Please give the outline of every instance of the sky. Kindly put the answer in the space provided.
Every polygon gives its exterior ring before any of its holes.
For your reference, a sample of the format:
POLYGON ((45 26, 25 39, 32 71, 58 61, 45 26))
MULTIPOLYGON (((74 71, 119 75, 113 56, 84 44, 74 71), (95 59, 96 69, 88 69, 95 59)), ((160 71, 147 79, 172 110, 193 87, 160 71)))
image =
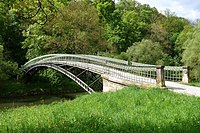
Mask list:
POLYGON ((170 11, 175 12, 175 13, 177 16, 186 18, 190 20, 194 21, 198 19, 200 19, 200 0, 136 0, 140 3, 144 4, 148 4, 152 7, 156 7, 159 12, 163 13, 166 9, 170 9, 170 11))

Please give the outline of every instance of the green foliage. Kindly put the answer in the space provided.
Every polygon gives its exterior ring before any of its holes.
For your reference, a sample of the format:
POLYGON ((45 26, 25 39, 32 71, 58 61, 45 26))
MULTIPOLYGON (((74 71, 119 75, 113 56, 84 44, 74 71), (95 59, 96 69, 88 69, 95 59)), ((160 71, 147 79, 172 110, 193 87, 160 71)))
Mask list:
POLYGON ((6 80, 10 78, 16 78, 18 77, 16 76, 20 74, 20 70, 18 68, 17 64, 10 61, 5 61, 5 60, 2 53, 3 53, 3 47, 4 46, 0 45, 0 80, 6 80))
POLYGON ((156 23, 152 23, 150 26, 150 31, 149 31, 150 33, 148 37, 148 38, 154 42, 158 42, 163 46, 161 47, 166 48, 169 42, 168 37, 168 33, 164 27, 163 26, 161 22, 154 22, 156 23))
POLYGON ((167 45, 164 46, 165 50, 165 54, 166 52, 172 60, 169 65, 174 65, 181 64, 181 57, 179 58, 180 55, 179 54, 180 51, 177 51, 175 43, 179 35, 182 31, 186 25, 189 25, 189 21, 183 18, 177 16, 173 13, 172 13, 168 10, 167 9, 165 13, 166 17, 163 21, 163 26, 167 32, 167 39, 165 40, 169 40, 168 41, 167 45))
POLYGON ((177 50, 180 57, 182 57, 183 52, 187 46, 188 45, 184 42, 186 42, 189 37, 190 37, 194 30, 194 26, 190 25, 186 25, 184 28, 184 29, 179 35, 175 43, 176 52, 177 50), (186 46, 184 46, 185 44, 186 46))
POLYGON ((115 56, 114 58, 120 59, 123 60, 129 60, 129 57, 127 53, 125 52, 124 52, 120 53, 120 54, 115 56))
POLYGON ((39 74, 40 76, 47 79, 48 82, 49 80, 49 84, 53 86, 59 85, 58 86, 61 84, 62 79, 64 79, 64 75, 54 70, 50 69, 48 69, 41 71, 39 74))
POLYGON ((61 13, 57 14, 57 17, 47 24, 45 27, 46 32, 48 36, 47 42, 45 46, 45 48, 49 50, 52 53, 76 53, 93 54, 106 48, 106 44, 105 40, 103 36, 103 31, 101 27, 99 25, 99 20, 94 7, 83 2, 70 2, 68 6, 62 9, 61 13))
POLYGON ((145 22, 140 19, 139 13, 138 13, 135 11, 127 11, 123 14, 122 19, 122 21, 124 25, 125 31, 125 36, 128 43, 129 44, 125 44, 129 46, 130 46, 130 43, 136 42, 140 40, 141 40, 141 38, 143 30, 145 30, 146 24, 145 22))
POLYGON ((191 71, 191 76, 197 80, 200 80, 200 49, 199 45, 200 37, 200 22, 198 26, 199 27, 196 27, 192 33, 190 33, 187 39, 183 45, 184 47, 185 45, 185 51, 183 53, 183 57, 182 62, 183 60, 184 64, 190 66, 192 70, 191 71))
POLYGON ((2 61, 3 57, 3 47, 4 46, 0 45, 0 58, 2 61))
POLYGON ((4 49, 3 53, 5 58, 8 60, 16 62, 20 65, 24 64, 25 62, 25 56, 26 50, 23 50, 20 43, 24 40, 24 37, 22 35, 22 30, 23 30, 20 24, 20 22, 13 9, 9 9, 11 10, 7 10, 7 12, 0 12, 0 30, 1 28, 0 34, 0 38, 3 43, 4 49))
POLYGON ((109 22, 113 21, 114 17, 113 19, 112 13, 114 12, 115 8, 115 3, 111 0, 95 0, 94 2, 96 6, 97 12, 98 10, 98 15, 100 19, 101 22, 105 22, 104 21, 107 23, 111 23, 109 22))
POLYGON ((93 6, 87 5, 83 2, 70 2, 67 7, 63 8, 59 13, 57 13, 55 18, 48 22, 44 25, 35 24, 30 26, 29 27, 24 34, 26 36, 26 40, 23 42, 23 46, 28 49, 27 56, 30 59, 38 56, 43 54, 52 53, 78 53, 93 54, 98 51, 101 51, 102 48, 105 47, 105 42, 103 36, 103 32, 100 26, 99 27, 98 17, 95 10, 93 6))
POLYGON ((128 57, 133 61, 138 62, 149 64, 161 64, 161 65, 165 63, 161 60, 165 57, 165 55, 160 44, 157 42, 153 42, 150 40, 142 40, 141 42, 137 42, 132 45, 132 46, 128 48, 127 53, 128 57))
POLYGON ((118 54, 122 52, 125 52, 129 46, 130 46, 135 42, 141 41, 146 35, 147 37, 149 25, 155 16, 158 16, 158 13, 156 9, 151 8, 147 5, 142 5, 139 3, 133 0, 122 0, 124 1, 120 1, 115 5, 115 9, 111 14, 112 21, 110 21, 105 24, 104 23, 104 28, 106 31, 106 35, 105 35, 107 39, 113 46, 118 54))
POLYGON ((68 101, 53 103, 49 105, 45 105, 7 109, 0 111, 0 132, 71 132, 89 132, 93 133, 100 132, 98 133, 106 132, 104 133, 117 132, 180 132, 198 132, 200 129, 200 112, 199 114, 200 99, 196 97, 191 97, 172 93, 166 90, 154 89, 141 89, 134 87, 130 87, 129 89, 125 89, 114 93, 98 93, 79 97, 73 101, 68 101))
POLYGON ((167 9, 165 14, 168 14, 166 15, 166 19, 164 19, 164 21, 163 25, 169 34, 170 33, 178 33, 183 30, 184 26, 189 24, 189 21, 183 18, 179 17, 172 13, 170 13, 172 12, 168 10, 167 9))
POLYGON ((31 59, 41 55, 46 54, 46 52, 44 48, 44 44, 46 43, 46 38, 48 37, 44 34, 43 27, 44 26, 37 24, 33 24, 32 26, 31 24, 27 30, 23 32, 23 35, 27 38, 23 41, 25 42, 22 42, 23 48, 26 48, 27 50, 26 57, 27 59, 31 59))
POLYGON ((196 81, 192 81, 194 82, 190 82, 189 85, 194 86, 200 87, 200 82, 196 81))
POLYGON ((63 7, 63 4, 57 0, 28 0, 24 1, 19 1, 15 4, 14 8, 16 11, 16 16, 21 20, 23 25, 26 26, 28 26, 35 23, 42 25, 43 25, 48 21, 54 17, 54 15, 59 9, 63 7))
MULTIPOLYGON (((132 53, 123 53, 134 44, 136 48, 141 49, 136 51, 138 58, 133 60, 146 63, 157 64, 174 65, 183 65, 181 61, 184 52, 187 48, 190 41, 190 37, 194 30, 188 20, 177 16, 169 10, 166 10, 164 15, 159 13, 156 8, 152 8, 146 4, 143 5, 135 0, 120 0, 116 3, 112 0, 86 0, 82 1, 60 0, 5 0, 0 2, 0 44, 4 47, 3 52, 0 53, 3 58, 1 62, 2 66, 8 66, 9 69, 16 68, 15 65, 21 66, 27 59, 31 59, 38 56, 51 53, 88 54, 106 53, 107 56, 128 60, 132 55, 132 53), (144 39, 151 40, 150 44, 142 46, 138 43, 144 39), (156 45, 155 46, 158 51, 154 50, 152 42, 156 42, 160 43, 160 46, 156 45), (18 63, 13 65, 12 61, 18 63), (154 56, 151 59, 149 55, 154 56), (156 51, 154 55, 152 51, 156 51), (160 54, 160 58, 156 56, 160 54), (141 54, 142 59, 139 59, 141 54)), ((7 67, 1 67, 1 75, 7 77, 3 71, 7 67)), ((55 78, 53 75, 52 82, 59 82, 62 80, 55 78)), ((185 64, 190 59, 183 59, 185 64)), ((135 54, 133 58, 137 58, 135 54)), ((10 70, 8 73, 12 73, 10 70)), ((192 66, 192 68, 197 69, 192 66)))

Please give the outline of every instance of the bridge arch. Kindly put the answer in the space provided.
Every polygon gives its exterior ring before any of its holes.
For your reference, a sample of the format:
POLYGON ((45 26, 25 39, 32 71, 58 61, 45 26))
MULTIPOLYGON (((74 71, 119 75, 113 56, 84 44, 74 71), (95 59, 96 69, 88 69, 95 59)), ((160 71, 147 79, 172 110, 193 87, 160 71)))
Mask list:
MULTIPOLYGON (((155 86, 160 86, 158 78, 162 78, 162 82, 165 82, 165 80, 174 81, 182 81, 182 76, 187 75, 186 71, 180 66, 167 66, 163 69, 161 70, 165 72, 161 72, 160 73, 161 69, 155 65, 145 64, 133 62, 129 62, 122 60, 99 56, 92 55, 74 54, 76 55, 70 54, 48 54, 50 55, 45 55, 37 57, 29 61, 25 64, 22 67, 25 72, 28 72, 35 68, 40 67, 48 67, 56 70, 64 74, 72 79, 76 82, 87 91, 92 94, 93 90, 76 76, 61 67, 62 66, 69 66, 89 71, 96 74, 101 75, 102 78, 102 79, 106 79, 102 75, 107 75, 108 79, 109 80, 115 78, 114 82, 119 83, 119 80, 131 82, 128 84, 141 84, 155 86)), ((104 81, 103 84, 103 92, 105 87, 104 86, 104 81)))
POLYGON ((92 93, 96 92, 91 88, 84 82, 79 78, 75 75, 69 71, 59 66, 53 64, 45 63, 47 64, 42 63, 44 64, 37 64, 33 65, 26 71, 24 72, 28 73, 33 70, 39 67, 45 67, 53 69, 63 74, 68 77, 74 81, 79 85, 86 91, 91 94, 92 93))

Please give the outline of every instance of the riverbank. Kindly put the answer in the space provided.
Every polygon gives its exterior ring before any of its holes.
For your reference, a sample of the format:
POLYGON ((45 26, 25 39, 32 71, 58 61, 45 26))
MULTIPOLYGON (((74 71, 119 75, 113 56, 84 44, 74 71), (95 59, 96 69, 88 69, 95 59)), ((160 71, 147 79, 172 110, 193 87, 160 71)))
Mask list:
POLYGON ((75 93, 84 92, 84 91, 80 86, 75 83, 71 81, 67 81, 64 83, 60 85, 52 85, 47 81, 42 81, 28 82, 26 83, 22 81, 5 81, 1 83, 0 94, 0 98, 8 98, 8 99, 28 97, 33 96, 51 95, 60 95, 70 93, 75 93))
POLYGON ((66 93, 50 95, 34 95, 19 97, 0 97, 0 109, 17 108, 17 107, 26 106, 32 106, 36 105, 51 104, 53 102, 57 102, 67 100, 72 100, 80 96, 88 94, 87 92, 83 92, 69 93, 66 92, 66 93))
POLYGON ((10 109, 0 111, 0 132, 92 132, 96 133, 107 132, 155 132, 198 132, 200 129, 200 98, 178 94, 176 94, 167 90, 155 89, 143 89, 135 87, 129 87, 129 88, 113 93, 112 92, 106 93, 97 93, 90 95, 85 95, 77 98, 71 101, 65 101, 55 102, 51 104, 10 109))

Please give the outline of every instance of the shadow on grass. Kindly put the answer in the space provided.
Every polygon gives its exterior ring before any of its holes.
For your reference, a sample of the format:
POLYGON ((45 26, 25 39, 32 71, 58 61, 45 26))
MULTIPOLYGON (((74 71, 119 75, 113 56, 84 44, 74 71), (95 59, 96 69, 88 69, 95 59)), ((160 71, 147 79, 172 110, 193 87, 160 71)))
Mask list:
POLYGON ((198 121, 193 120, 177 121, 176 123, 172 123, 164 124, 160 126, 155 124, 152 124, 150 121, 143 124, 134 122, 135 121, 124 121, 120 123, 120 121, 115 121, 115 122, 109 119, 104 119, 101 117, 96 117, 95 116, 88 118, 84 118, 72 121, 66 121, 62 123, 62 121, 58 121, 49 127, 43 127, 39 128, 31 127, 24 126, 23 132, 24 131, 35 132, 58 132, 63 133, 61 132, 80 133, 130 133, 137 132, 142 133, 152 133, 150 132, 159 133, 199 133, 200 129, 200 122, 198 121))

